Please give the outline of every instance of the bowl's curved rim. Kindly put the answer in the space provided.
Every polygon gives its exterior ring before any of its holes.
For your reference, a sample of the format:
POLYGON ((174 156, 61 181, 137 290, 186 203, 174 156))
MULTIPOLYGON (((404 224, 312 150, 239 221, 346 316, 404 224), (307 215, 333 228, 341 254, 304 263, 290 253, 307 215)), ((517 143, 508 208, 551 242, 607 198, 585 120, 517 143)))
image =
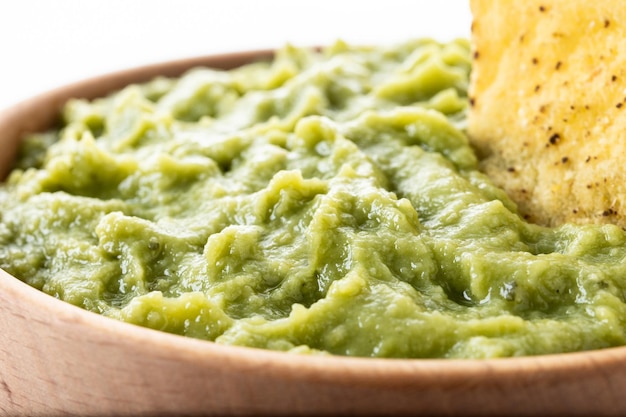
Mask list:
MULTIPOLYGON (((401 386, 417 382, 421 385, 434 384, 441 386, 471 384, 475 375, 487 372, 494 385, 503 378, 516 378, 529 372, 555 377, 566 376, 570 378, 580 375, 591 368, 609 371, 614 363, 626 363, 626 347, 616 347, 597 350, 547 355, 491 359, 392 359, 348 357, 329 355, 304 355, 227 345, 175 335, 114 320, 63 302, 28 285, 0 269, 0 292, 7 297, 14 297, 56 318, 95 328, 115 340, 120 337, 140 343, 146 342, 198 361, 218 361, 225 358, 236 359, 235 363, 239 370, 256 369, 270 362, 274 370, 329 381, 339 378, 343 381, 363 385, 397 384, 401 386)), ((38 131, 53 124, 61 105, 70 98, 95 98, 134 82, 146 81, 157 76, 176 76, 193 67, 204 66, 226 69, 256 60, 273 57, 274 50, 255 50, 187 58, 123 70, 83 80, 42 94, 19 103, 0 112, 0 135, 14 138, 28 132, 38 131), (31 114, 37 117, 24 119, 31 114)), ((3 166, 10 158, 2 159, 0 154, 0 178, 4 178, 3 166)), ((7 154, 14 154, 15 150, 11 148, 7 154)))

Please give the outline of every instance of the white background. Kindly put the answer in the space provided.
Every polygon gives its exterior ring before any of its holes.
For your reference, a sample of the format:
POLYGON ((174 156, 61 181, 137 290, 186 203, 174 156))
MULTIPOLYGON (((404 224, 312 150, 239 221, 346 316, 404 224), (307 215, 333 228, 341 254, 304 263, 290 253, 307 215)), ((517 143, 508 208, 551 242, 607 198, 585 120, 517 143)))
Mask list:
POLYGON ((340 38, 350 42, 371 44, 390 43, 413 37, 431 37, 443 41, 458 37, 468 37, 471 19, 467 0, 320 0, 314 1, 280 0, 0 0, 0 110, 41 92, 81 79, 112 71, 170 59, 250 49, 275 48, 289 42, 298 45, 324 45, 340 38))

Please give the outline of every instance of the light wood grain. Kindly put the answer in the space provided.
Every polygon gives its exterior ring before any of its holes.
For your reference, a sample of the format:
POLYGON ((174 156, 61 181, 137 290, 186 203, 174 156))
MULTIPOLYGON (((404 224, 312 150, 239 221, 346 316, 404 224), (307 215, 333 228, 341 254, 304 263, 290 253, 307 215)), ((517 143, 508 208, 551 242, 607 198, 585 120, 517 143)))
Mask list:
MULTIPOLYGON (((224 346, 162 333, 111 320, 66 304, 35 290, 0 270, 0 415, 58 416, 190 415, 418 415, 626 415, 626 347, 593 352, 529 358, 478 361, 414 360, 388 360, 306 356, 224 346)), ((86 81, 48 93, 15 107, 0 116, 0 171, 6 174, 12 161, 20 135, 27 131, 40 130, 53 124, 60 105, 70 97, 95 97, 134 81, 142 81, 158 74, 177 75, 187 68, 200 64, 226 68, 254 59, 270 57, 270 52, 253 53, 195 59, 146 67, 86 81)))

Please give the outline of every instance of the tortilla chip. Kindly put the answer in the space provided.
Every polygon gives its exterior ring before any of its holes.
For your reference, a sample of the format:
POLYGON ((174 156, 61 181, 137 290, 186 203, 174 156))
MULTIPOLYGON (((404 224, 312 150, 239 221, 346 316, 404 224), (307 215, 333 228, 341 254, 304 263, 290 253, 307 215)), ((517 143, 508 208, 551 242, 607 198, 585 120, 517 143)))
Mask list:
POLYGON ((481 168, 517 202, 521 215, 532 222, 547 225, 557 225, 568 222, 581 223, 614 223, 626 228, 626 7, 618 0, 530 0, 526 1, 470 0, 474 19, 472 29, 474 64, 470 89, 471 108, 468 117, 468 132, 481 160, 481 168))

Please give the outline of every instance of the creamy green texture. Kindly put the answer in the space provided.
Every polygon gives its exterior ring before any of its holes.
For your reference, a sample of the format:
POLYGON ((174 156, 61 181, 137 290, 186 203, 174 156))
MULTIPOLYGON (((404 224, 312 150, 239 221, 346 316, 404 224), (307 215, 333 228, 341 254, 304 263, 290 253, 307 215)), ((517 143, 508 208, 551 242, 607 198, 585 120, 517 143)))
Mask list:
POLYGON ((549 229, 525 223, 516 213, 515 205, 478 170, 476 158, 463 132, 470 64, 469 45, 463 40, 442 44, 428 40, 418 40, 391 47, 362 48, 339 42, 320 53, 292 47, 282 48, 273 62, 255 63, 228 72, 197 68, 178 79, 158 79, 91 102, 75 100, 67 104, 63 129, 27 138, 18 165, 0 191, 0 266, 25 282, 60 299, 106 316, 164 331, 222 343, 288 351, 383 357, 499 357, 583 350, 626 344, 626 235, 618 226, 565 226, 549 229))

